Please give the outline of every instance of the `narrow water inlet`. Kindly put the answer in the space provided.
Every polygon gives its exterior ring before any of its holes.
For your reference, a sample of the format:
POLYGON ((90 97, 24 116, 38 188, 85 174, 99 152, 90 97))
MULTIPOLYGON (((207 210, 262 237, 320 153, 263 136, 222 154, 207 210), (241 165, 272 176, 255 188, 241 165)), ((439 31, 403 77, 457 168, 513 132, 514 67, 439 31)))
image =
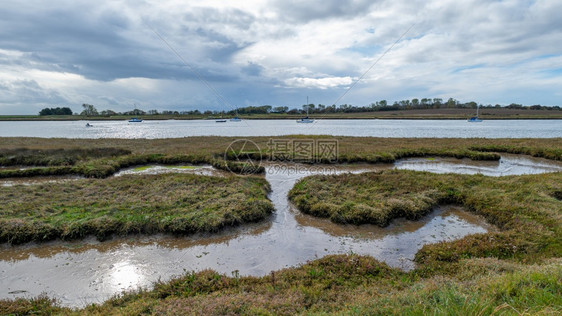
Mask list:
MULTIPOLYGON (((135 236, 103 242, 99 242, 92 238, 80 241, 66 242, 59 241, 13 247, 8 245, 0 245, 0 298, 33 297, 43 293, 60 300, 63 305, 76 307, 101 302, 122 291, 144 287, 149 288, 157 280, 167 280, 188 271, 198 271, 209 268, 228 275, 237 270, 242 275, 266 276, 271 271, 302 264, 329 254, 340 254, 353 253, 372 256, 392 266, 407 270, 414 268, 412 260, 416 252, 425 244, 456 239, 475 233, 482 233, 495 229, 478 216, 465 212, 457 206, 441 206, 420 221, 394 220, 389 227, 382 228, 371 225, 356 226, 335 224, 326 219, 320 219, 302 214, 291 205, 287 198, 288 192, 299 179, 312 174, 335 174, 345 172, 355 173, 400 167, 399 163, 384 165, 344 165, 314 166, 265 164, 267 180, 271 186, 270 198, 277 210, 268 222, 226 230, 216 235, 201 235, 182 238, 161 235, 153 236, 135 236)), ((501 174, 517 172, 522 170, 513 159, 502 157, 502 161, 479 167, 489 173, 500 175, 495 170, 501 170, 501 174), (513 166, 501 169, 497 166, 513 166)), ((484 162, 465 162, 452 167, 449 172, 456 172, 461 168, 476 168, 484 162)), ((434 165, 434 160, 422 158, 421 162, 427 161, 434 165)), ((438 163, 447 163, 449 159, 441 159, 438 163)))

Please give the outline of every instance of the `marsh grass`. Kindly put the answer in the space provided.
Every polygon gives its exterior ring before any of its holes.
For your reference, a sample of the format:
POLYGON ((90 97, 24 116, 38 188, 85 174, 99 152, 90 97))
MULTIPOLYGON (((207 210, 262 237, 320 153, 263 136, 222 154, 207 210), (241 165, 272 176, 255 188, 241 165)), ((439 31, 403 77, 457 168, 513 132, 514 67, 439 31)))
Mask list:
MULTIPOLYGON (((459 240, 424 246, 416 255, 417 269, 407 273, 389 267, 372 258, 353 255, 328 256, 298 267, 285 269, 260 278, 224 275, 208 270, 196 273, 191 272, 173 280, 157 283, 153 289, 121 294, 101 304, 93 304, 81 309, 64 308, 45 296, 32 299, 0 300, 0 315, 42 315, 137 315, 242 314, 246 315, 341 314, 364 315, 513 315, 530 314, 559 315, 562 311, 562 269, 561 252, 562 173, 494 178, 481 176, 441 175, 409 171, 386 171, 358 175, 316 176, 303 179, 291 190, 291 198, 303 211, 339 222, 387 224, 392 217, 403 216, 414 219, 424 215, 439 203, 457 203, 478 214, 500 228, 500 232, 472 235, 459 240)), ((261 219, 273 209, 266 197, 267 185, 263 179, 244 177, 211 179, 199 176, 167 174, 163 175, 81 180, 66 184, 44 185, 39 190, 23 187, 1 188, 1 196, 9 203, 1 209, 3 239, 18 242, 33 239, 74 238, 90 232, 104 239, 110 231, 121 233, 158 230, 161 226, 171 232, 184 233, 199 229, 212 231, 226 225, 261 219), (232 204, 229 214, 218 215, 212 207, 232 204), (185 218, 193 219, 194 226, 186 224, 185 218), (182 206, 194 204, 202 206, 194 209, 182 206), (158 219, 147 222, 145 215, 158 219)), ((55 150, 77 148, 116 148, 131 151, 126 155, 85 158, 70 165, 47 166, 94 177, 107 177, 121 168, 152 163, 169 164, 201 162, 223 169, 249 170, 237 160, 224 160, 224 151, 235 138, 221 137, 193 137, 181 139, 146 140, 87 140, 20 138, 0 138, 0 151, 24 147, 30 150, 55 150)), ((338 139, 340 162, 391 162, 401 158, 440 156, 477 159, 499 159, 497 152, 525 154, 562 161, 562 139, 394 139, 295 135, 275 139, 338 139)), ((267 158, 267 137, 250 138, 262 148, 260 154, 267 158)))
POLYGON ((258 174, 262 173, 266 170, 259 165, 255 165, 234 161, 227 161, 199 155, 189 155, 178 154, 174 155, 156 154, 138 154, 134 155, 127 155, 115 157, 94 159, 90 159, 75 161, 72 165, 68 165, 19 169, 0 170, 0 178, 7 178, 64 175, 78 175, 91 178, 105 178, 110 176, 122 169, 134 166, 144 166, 150 164, 162 164, 166 165, 175 164, 210 164, 217 169, 229 171, 240 174, 258 174))
POLYGON ((385 226, 394 218, 403 217, 415 220, 427 214, 438 204, 453 203, 463 205, 469 210, 483 216, 491 223, 500 228, 500 232, 471 235, 459 240, 424 246, 416 255, 416 259, 430 273, 435 269, 440 269, 443 262, 458 262, 461 258, 482 257, 491 257, 531 261, 560 255, 562 251, 562 203, 555 197, 562 188, 562 173, 500 177, 488 177, 480 175, 433 174, 425 172, 398 170, 387 170, 360 174, 325 175, 313 176, 299 180, 289 194, 290 198, 302 212, 319 217, 327 217, 337 223, 363 224, 368 223, 385 226))
MULTIPOLYGON (((420 138, 400 139, 357 137, 339 137, 300 135, 277 137, 252 137, 246 138, 257 144, 260 150, 246 153, 247 157, 254 159, 255 164, 238 160, 239 153, 228 151, 229 145, 240 138, 228 137, 193 137, 178 139, 137 140, 113 139, 83 139, 0 138, 0 166, 19 166, 30 167, 23 170, 15 169, 0 169, 0 178, 27 177, 57 175, 76 175, 95 178, 105 178, 124 168, 152 164, 207 164, 219 169, 241 174, 262 174, 266 170, 258 164, 261 159, 269 160, 274 159, 276 154, 269 144, 271 139, 284 140, 319 140, 326 139, 338 141, 338 154, 336 163, 391 163, 399 159, 413 157, 444 157, 467 158, 475 160, 499 160, 501 152, 531 155, 556 160, 562 160, 562 139, 434 139, 420 138), (33 168, 39 166, 43 168, 33 168)), ((313 156, 310 162, 334 163, 321 157, 313 156)))
POLYGON ((29 186, 0 187, 0 195, 4 198, 0 208, 0 241, 16 244, 32 241, 41 241, 59 238, 64 239, 82 238, 88 235, 94 235, 101 241, 113 234, 150 233, 160 232, 183 235, 201 232, 215 232, 227 226, 235 226, 243 223, 259 221, 267 217, 273 210, 272 203, 266 199, 270 187, 264 179, 255 177, 231 177, 225 178, 183 174, 164 174, 162 175, 135 175, 99 180, 78 180, 66 183, 44 184, 29 186))
POLYGON ((56 149, 43 149, 16 148, 12 149, 0 149, 0 165, 5 166, 63 166, 74 165, 78 160, 92 159, 106 157, 115 157, 130 154, 130 150, 115 148, 76 148, 64 149, 60 148, 56 149))

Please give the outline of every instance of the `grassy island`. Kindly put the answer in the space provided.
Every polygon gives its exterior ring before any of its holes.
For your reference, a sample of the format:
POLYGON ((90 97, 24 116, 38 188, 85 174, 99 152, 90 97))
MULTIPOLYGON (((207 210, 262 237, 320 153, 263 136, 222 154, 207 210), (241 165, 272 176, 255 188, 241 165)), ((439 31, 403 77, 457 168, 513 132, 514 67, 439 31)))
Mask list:
POLYGON ((414 220, 420 218, 430 212, 438 204, 456 203, 465 206, 468 210, 484 216, 489 222, 497 226, 502 231, 469 236, 457 241, 425 246, 417 255, 416 260, 428 266, 440 267, 442 262, 455 262, 462 258, 480 257, 517 258, 531 261, 543 257, 559 256, 562 252, 562 221, 560 217, 562 210, 562 173, 499 177, 490 177, 478 175, 435 174, 402 170, 387 170, 387 171, 358 174, 326 175, 314 176, 303 179, 296 184, 289 194, 291 199, 302 212, 315 216, 326 217, 337 223, 363 224, 367 223, 385 226, 394 218, 403 217, 414 220))
POLYGON ((0 242, 9 242, 15 244, 31 241, 41 241, 59 238, 64 239, 82 238, 88 235, 94 235, 102 240, 113 234, 152 233, 167 233, 184 235, 202 232, 215 232, 224 227, 262 220, 272 213, 273 207, 267 196, 270 187, 263 178, 251 177, 215 177, 185 174, 165 174, 161 175, 133 175, 104 179, 87 179, 61 183, 52 183, 27 186, 0 187, 0 194, 3 200, 0 206, 0 242))

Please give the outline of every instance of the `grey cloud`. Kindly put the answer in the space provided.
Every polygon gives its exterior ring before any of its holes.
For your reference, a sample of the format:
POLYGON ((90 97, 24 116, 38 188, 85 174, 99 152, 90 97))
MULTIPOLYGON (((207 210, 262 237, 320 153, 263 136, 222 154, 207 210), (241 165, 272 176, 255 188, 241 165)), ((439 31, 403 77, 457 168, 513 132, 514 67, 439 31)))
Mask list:
POLYGON ((223 35, 211 29, 199 28, 194 33, 203 39, 198 41, 199 43, 203 42, 207 45, 213 46, 213 43, 216 48, 206 50, 206 56, 212 60, 216 62, 227 62, 231 61, 231 57, 237 52, 243 49, 249 45, 247 44, 239 44, 223 35))
POLYGON ((256 21, 256 17, 248 13, 238 9, 227 9, 205 8, 194 8, 183 15, 183 20, 188 23, 195 23, 199 29, 199 27, 211 27, 218 24, 219 25, 226 26, 240 30, 248 30, 252 24, 256 21))
MULTIPOLYGON (((129 38, 131 32, 127 32, 133 23, 125 15, 115 11, 104 10, 99 13, 94 13, 93 7, 75 5, 68 8, 42 8, 32 11, 21 11, 16 8, 8 8, 1 13, 0 48, 29 52, 27 63, 35 62, 41 69, 77 73, 91 79, 108 81, 119 78, 140 77, 163 79, 192 79, 197 77, 191 72, 186 71, 177 58, 170 63, 170 53, 163 43, 154 45, 154 41, 159 41, 145 24, 135 27, 145 27, 146 31, 137 36, 147 36, 147 38, 129 38), (150 47, 142 43, 153 41, 150 47)), ((184 58, 209 80, 231 80, 236 77, 234 72, 229 74, 220 63, 227 63, 233 54, 244 48, 221 34, 210 29, 201 27, 191 30, 191 34, 180 34, 188 40, 187 47, 206 47, 201 53, 206 60, 191 60, 190 56, 184 58), (217 45, 204 45, 210 43, 217 43, 217 45)), ((240 25, 252 22, 249 18, 230 18, 230 22, 240 25)), ((200 21, 209 20, 209 16, 200 16, 200 21)), ((211 14, 218 23, 217 14, 211 14)))
POLYGON ((246 66, 242 67, 241 71, 246 74, 250 76, 259 76, 263 70, 264 68, 260 65, 255 63, 249 62, 248 63, 246 66))
POLYGON ((56 91, 42 88, 35 80, 18 80, 7 83, 0 84, 0 89, 2 92, 0 95, 0 103, 29 104, 38 104, 42 103, 53 104, 66 104, 69 102, 56 91))
POLYGON ((282 19, 290 21, 307 22, 307 21, 320 20, 334 18, 354 17, 368 13, 370 7, 377 3, 377 1, 367 0, 315 0, 311 1, 285 0, 276 0, 273 4, 281 16, 282 19))

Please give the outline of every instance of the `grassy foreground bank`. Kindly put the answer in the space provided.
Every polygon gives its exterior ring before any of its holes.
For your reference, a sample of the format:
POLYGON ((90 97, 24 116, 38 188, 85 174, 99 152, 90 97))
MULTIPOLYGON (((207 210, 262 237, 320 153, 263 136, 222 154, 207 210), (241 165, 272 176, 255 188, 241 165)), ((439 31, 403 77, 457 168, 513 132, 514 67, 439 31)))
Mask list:
POLYGON ((46 297, 31 299, 0 300, 0 313, 4 315, 235 315, 292 315, 296 314, 323 315, 331 314, 344 315, 558 315, 562 310, 562 260, 552 259, 540 264, 526 265, 494 259, 461 259, 455 275, 441 275, 424 278, 415 272, 403 273, 378 262, 372 258, 353 255, 325 256, 301 267, 282 270, 265 277, 228 277, 209 270, 198 273, 190 273, 168 282, 157 284, 152 291, 143 290, 118 296, 102 304, 93 304, 81 309, 71 309, 58 306, 54 301, 46 297))
POLYGON ((233 226, 265 219, 273 210, 273 206, 267 198, 269 186, 263 178, 253 177, 214 177, 184 174, 165 174, 161 175, 132 175, 100 180, 79 180, 61 183, 51 183, 27 186, 0 187, 0 195, 2 199, 0 206, 0 241, 16 244, 32 241, 41 241, 59 238, 64 239, 82 238, 88 235, 94 235, 103 240, 112 234, 151 233, 163 232, 182 235, 203 232, 215 232, 226 226, 233 226))

